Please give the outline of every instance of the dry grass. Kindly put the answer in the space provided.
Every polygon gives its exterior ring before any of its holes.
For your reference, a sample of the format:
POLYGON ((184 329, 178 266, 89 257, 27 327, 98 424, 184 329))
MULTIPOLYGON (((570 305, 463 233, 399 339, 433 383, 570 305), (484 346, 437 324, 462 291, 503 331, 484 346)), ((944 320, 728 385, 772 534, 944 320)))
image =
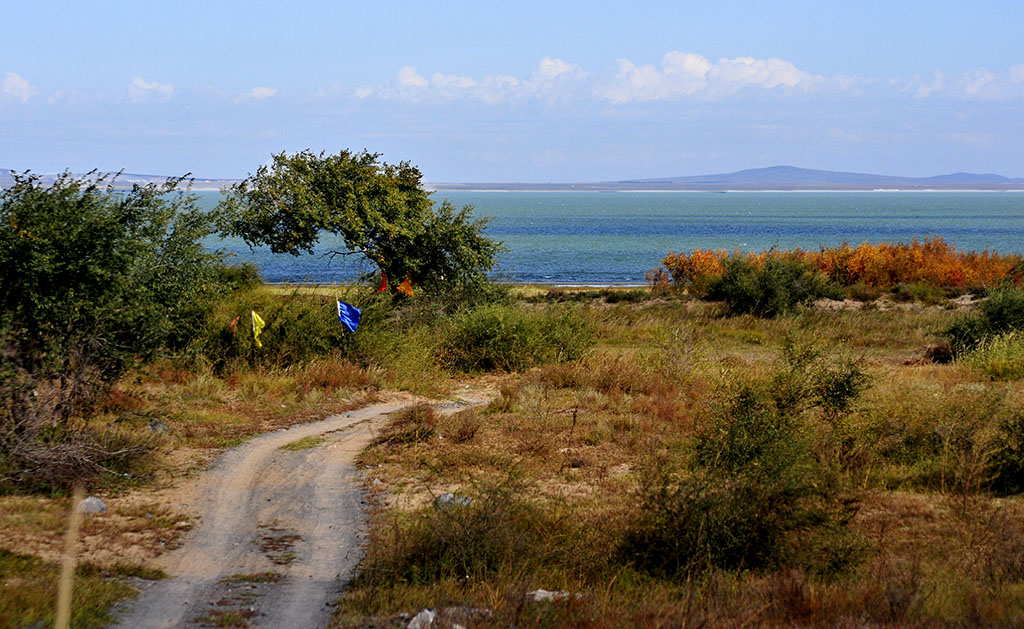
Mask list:
POLYGON ((989 489, 1001 426, 1024 406, 1024 387, 1018 382, 991 382, 956 363, 939 365, 922 358, 956 314, 951 308, 918 304, 889 309, 811 310, 770 320, 746 316, 724 318, 715 304, 656 298, 642 303, 594 303, 585 309, 597 329, 599 347, 579 362, 539 367, 500 384, 501 397, 483 411, 430 423, 431 435, 421 439, 380 439, 361 460, 378 499, 363 576, 341 601, 335 627, 392 622, 398 613, 456 605, 490 609, 464 626, 707 627, 768 626, 1015 626, 1024 621, 1024 544, 1019 543, 1024 504, 1018 497, 992 498, 989 489), (843 567, 821 573, 821 562, 798 558, 777 567, 755 570, 700 569, 681 581, 648 575, 621 556, 622 539, 636 520, 640 491, 653 465, 692 466, 694 441, 744 383, 773 382, 785 365, 779 359, 786 341, 819 350, 828 366, 855 360, 872 385, 841 414, 801 409, 808 450, 857 515, 846 526, 848 537, 812 539, 795 530, 795 546, 825 543, 843 567), (517 550, 501 561, 462 555, 464 574, 445 563, 447 538, 424 535, 453 524, 464 548, 509 538, 517 550), (469 511, 449 516, 431 502, 444 491, 473 497, 469 511), (523 594, 538 588, 582 593, 558 603, 530 603, 523 594), (501 507, 488 505, 487 492, 506 491, 501 507), (487 533, 472 533, 480 520, 491 523, 487 533))

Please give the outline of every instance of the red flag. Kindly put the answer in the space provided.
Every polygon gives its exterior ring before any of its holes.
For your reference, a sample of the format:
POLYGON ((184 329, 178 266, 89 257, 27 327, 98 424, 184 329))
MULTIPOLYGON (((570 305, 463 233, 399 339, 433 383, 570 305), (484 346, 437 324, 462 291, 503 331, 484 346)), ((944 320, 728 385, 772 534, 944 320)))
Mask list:
POLYGON ((227 326, 230 331, 235 332, 236 330, 237 324, 238 324, 240 320, 240 316, 236 316, 232 322, 227 326))
POLYGON ((411 280, 407 273, 407 278, 398 286, 396 286, 396 290, 410 297, 414 295, 412 287, 411 280))
POLYGON ((378 293, 386 291, 388 288, 388 286, 385 273, 382 270, 382 281, 381 285, 377 291, 376 292, 378 293))

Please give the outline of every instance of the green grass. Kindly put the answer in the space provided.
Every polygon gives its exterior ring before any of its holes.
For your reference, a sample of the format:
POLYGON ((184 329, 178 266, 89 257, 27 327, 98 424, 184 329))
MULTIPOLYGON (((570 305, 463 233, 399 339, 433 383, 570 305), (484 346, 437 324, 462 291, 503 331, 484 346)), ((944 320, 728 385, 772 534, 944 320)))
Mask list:
POLYGON ((998 335, 969 352, 960 359, 963 364, 985 377, 994 380, 1019 380, 1024 379, 1024 332, 1016 331, 998 335))
MULTIPOLYGON (((389 489, 388 501, 374 513, 364 571, 340 603, 335 626, 349 626, 438 605, 485 607, 493 611, 492 624, 526 626, 828 626, 863 623, 897 626, 1013 625, 1024 620, 1024 543, 1014 542, 1024 508, 1015 479, 1024 465, 1020 448, 1024 386, 1017 381, 990 381, 960 363, 929 364, 925 354, 961 312, 923 303, 834 311, 803 309, 778 317, 724 316, 721 305, 677 299, 610 302, 584 294, 575 307, 594 328, 597 347, 575 361, 549 361, 499 382, 500 398, 472 418, 470 438, 450 439, 455 422, 398 417, 361 459, 389 489), (538 587, 584 593, 570 605, 523 605, 522 593, 538 587), (471 506, 447 512, 430 501, 444 490, 473 497, 471 506)), ((519 306, 531 312, 560 307, 561 298, 542 296, 519 306)))
POLYGON ((293 451, 298 451, 311 449, 326 441, 326 438, 319 436, 308 436, 279 447, 280 450, 293 451))
MULTIPOLYGON (((27 627, 41 621, 51 625, 54 620, 57 596, 57 585, 60 569, 58 564, 45 563, 36 558, 7 551, 0 551, 0 627, 27 627)), ((77 568, 73 589, 71 625, 75 627, 105 627, 112 619, 108 611, 112 604, 132 594, 133 590, 115 576, 139 576, 134 568, 115 569, 108 571, 87 565, 82 565, 77 568)))

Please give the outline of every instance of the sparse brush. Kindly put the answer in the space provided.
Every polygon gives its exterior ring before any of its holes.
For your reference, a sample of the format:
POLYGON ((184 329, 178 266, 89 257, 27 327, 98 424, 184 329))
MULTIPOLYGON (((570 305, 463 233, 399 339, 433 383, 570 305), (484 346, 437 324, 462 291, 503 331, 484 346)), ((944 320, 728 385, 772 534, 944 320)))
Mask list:
POLYGON ((437 435, 438 416, 430 404, 418 404, 393 414, 387 426, 380 436, 373 443, 377 445, 403 445, 421 442, 437 435))
POLYGON ((1008 283, 990 292, 988 298, 978 303, 978 312, 959 316, 945 332, 955 355, 963 354, 979 347, 988 340, 1000 334, 1024 329, 1024 289, 1008 283))
POLYGON ((561 527, 549 514, 527 497, 525 487, 510 477, 500 484, 481 486, 465 503, 427 506, 417 517, 409 518, 381 516, 390 520, 387 526, 376 529, 378 537, 372 540, 356 585, 403 583, 418 584, 453 578, 477 579, 512 566, 521 566, 536 562, 556 551, 557 547, 549 543, 561 527))
POLYGON ((982 375, 993 380, 1019 380, 1024 379, 1024 330, 1017 330, 1012 332, 1004 333, 982 342, 979 346, 961 356, 960 362, 982 375))
POLYGON ((491 305, 468 311, 456 317, 440 350, 442 361, 461 371, 495 370, 520 372, 538 364, 564 362, 579 359, 593 342, 593 328, 575 309, 549 309, 538 313, 502 305, 491 305))

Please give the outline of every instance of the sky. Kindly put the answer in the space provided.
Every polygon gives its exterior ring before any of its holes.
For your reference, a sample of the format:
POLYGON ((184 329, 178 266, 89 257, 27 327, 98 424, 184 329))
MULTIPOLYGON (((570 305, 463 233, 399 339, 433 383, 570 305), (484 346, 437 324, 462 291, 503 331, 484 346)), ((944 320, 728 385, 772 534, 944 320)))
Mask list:
POLYGON ((432 182, 575 182, 709 174, 778 165, 909 176, 928 176, 962 171, 1024 177, 1024 1, 953 2, 941 0, 625 2, 346 1, 270 2, 117 2, 87 2, 0 2, 0 167, 40 173, 102 171, 223 178, 243 178, 279 152, 370 150, 389 162, 410 161, 432 182))

